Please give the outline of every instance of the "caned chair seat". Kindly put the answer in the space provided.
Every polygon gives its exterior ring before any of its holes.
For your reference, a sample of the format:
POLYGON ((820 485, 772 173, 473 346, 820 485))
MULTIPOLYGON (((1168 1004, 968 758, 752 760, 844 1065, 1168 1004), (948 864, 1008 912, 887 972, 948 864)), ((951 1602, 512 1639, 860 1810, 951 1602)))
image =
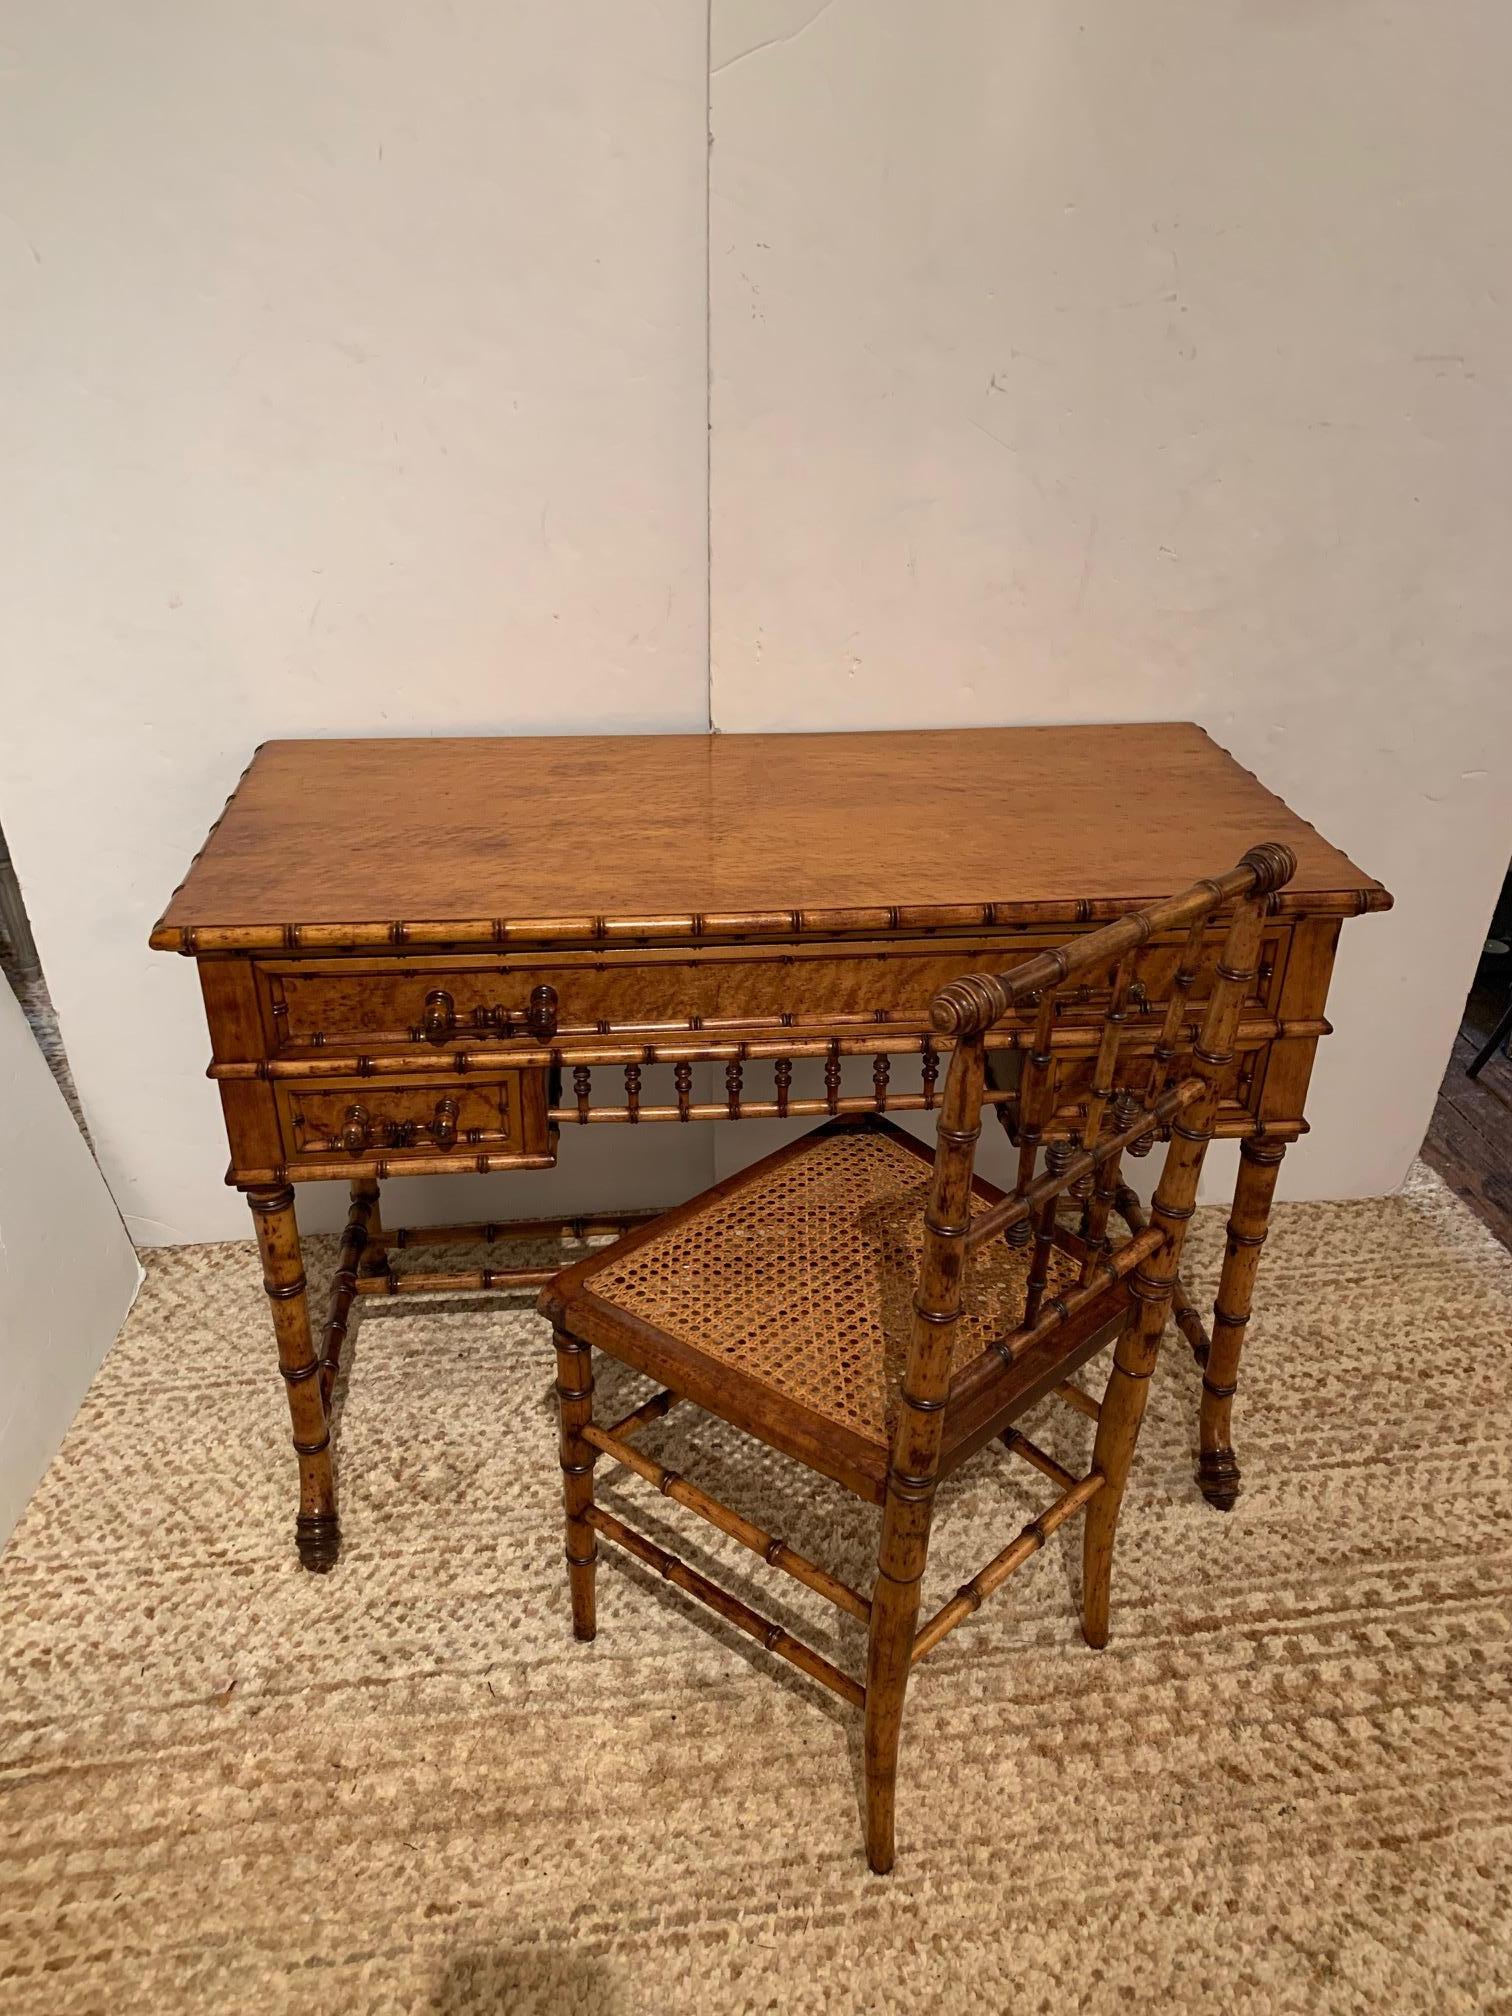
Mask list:
MULTIPOLYGON (((558 1276, 549 1307, 569 1329, 702 1406, 880 1503, 911 1329, 933 1155, 891 1122, 837 1122, 792 1143, 558 1276)), ((1024 1305, 1032 1249, 995 1238, 973 1255, 964 1280, 961 1315, 951 1330, 951 1372, 962 1403, 947 1410, 941 1466, 944 1473, 982 1441, 984 1413, 1001 1429, 1005 1409, 1030 1405, 1039 1364, 1007 1366, 991 1346, 1016 1328, 1024 1305)), ((1115 1283, 1056 1337, 1056 1375, 1127 1306, 1123 1283, 1115 1283)), ((1084 1247, 1074 1234, 1058 1226, 1048 1260, 1044 1299, 1052 1303, 1079 1285, 1084 1247)), ((978 1177, 970 1193, 973 1218, 1000 1202, 1002 1193, 978 1177)))

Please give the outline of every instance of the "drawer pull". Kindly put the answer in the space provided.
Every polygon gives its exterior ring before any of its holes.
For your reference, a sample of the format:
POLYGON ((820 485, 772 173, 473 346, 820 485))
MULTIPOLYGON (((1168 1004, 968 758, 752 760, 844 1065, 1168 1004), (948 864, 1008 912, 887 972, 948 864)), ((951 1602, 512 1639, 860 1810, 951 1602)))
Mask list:
POLYGON ((406 1149, 414 1146, 416 1134, 428 1133, 435 1147, 445 1152, 453 1148, 458 1138, 459 1108, 457 1100, 446 1095, 437 1101, 429 1126, 410 1121, 381 1121, 375 1125, 367 1108, 357 1103, 348 1107, 334 1145, 353 1157, 360 1156, 375 1145, 388 1149, 406 1149))
POLYGON ((456 1024, 455 1002, 448 990, 438 988, 427 992, 423 1004, 421 1028, 425 1039, 434 1044, 444 1043, 454 1032, 456 1024))
POLYGON ((347 1108, 338 1138, 338 1144, 346 1153, 354 1157, 362 1154, 371 1143, 372 1135, 370 1116, 366 1108, 357 1103, 347 1108))
POLYGON ((555 988, 543 983, 532 990, 526 1010, 517 1013, 499 1005, 476 1009, 473 1023, 480 1032, 490 1031, 500 1036, 527 1034, 542 1042, 550 1041, 558 1031, 558 996, 555 988))
POLYGON ((526 1026, 530 1034, 539 1041, 549 1041, 556 1035, 558 1024, 558 996, 554 987, 544 984, 534 988, 531 993, 525 1017, 526 1026))
MULTIPOLYGON (((556 1036, 558 1024, 558 996, 555 988, 544 983, 533 988, 526 1009, 515 1012, 501 1005, 477 1007, 472 1013, 471 1026, 476 1033, 506 1037, 527 1034, 544 1043, 556 1036)), ((435 988, 425 995, 419 1027, 411 1031, 412 1039, 421 1039, 436 1045, 444 1044, 458 1032, 458 1019, 454 996, 447 989, 435 988)))

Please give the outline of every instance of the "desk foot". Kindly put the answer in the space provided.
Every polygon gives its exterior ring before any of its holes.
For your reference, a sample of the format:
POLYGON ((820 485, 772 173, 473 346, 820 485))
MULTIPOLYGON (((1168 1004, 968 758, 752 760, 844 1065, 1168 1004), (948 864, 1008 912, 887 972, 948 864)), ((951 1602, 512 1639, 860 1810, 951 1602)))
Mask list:
POLYGON ((319 1574, 329 1572, 337 1565, 340 1544, 339 1521, 335 1515, 301 1514, 296 1518, 296 1544, 301 1565, 307 1572, 319 1574))
POLYGON ((1227 1512, 1233 1508, 1241 1489, 1241 1472, 1234 1452, 1231 1447, 1202 1452, 1199 1460, 1197 1476, 1200 1490, 1206 1501, 1217 1510, 1227 1512))

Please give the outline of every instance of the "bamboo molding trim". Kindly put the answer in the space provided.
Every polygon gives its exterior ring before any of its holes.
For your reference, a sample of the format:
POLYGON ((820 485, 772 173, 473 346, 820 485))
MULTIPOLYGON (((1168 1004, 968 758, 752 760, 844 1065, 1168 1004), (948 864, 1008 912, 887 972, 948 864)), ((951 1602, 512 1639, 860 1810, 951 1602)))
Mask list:
POLYGON ((622 1440, 631 1436, 665 1416, 674 1407, 681 1404, 681 1396, 669 1389, 661 1389, 641 1405, 612 1424, 607 1432, 615 1438, 622 1440))
POLYGON ((870 1621, 871 1604, 863 1595, 782 1540, 741 1515, 723 1502, 607 1430, 589 1424, 582 1429, 582 1439, 637 1474, 660 1492, 748 1548, 770 1566, 784 1572, 864 1623, 870 1621))
MULTIPOLYGON (((228 1187, 251 1189, 314 1181, 349 1181, 358 1177, 389 1181, 399 1177, 552 1168, 558 1166, 555 1153, 526 1156, 495 1155, 447 1156, 417 1151, 408 1159, 312 1160, 309 1164, 245 1170, 230 1166, 224 1180, 228 1187)), ((1246 1141, 1260 1136, 1280 1142, 1291 1143, 1311 1131, 1307 1120, 1261 1121, 1246 1112, 1218 1119, 1212 1139, 1246 1141)), ((677 1118, 676 1109, 641 1108, 640 1122, 677 1118)), ((800 1102, 789 1102, 788 1117, 802 1117, 800 1102)), ((720 1106, 713 1117, 730 1125, 727 1108, 720 1106)), ((761 1117, 760 1109, 744 1107, 742 1117, 761 1117)), ((876 1111, 874 1100, 862 1098, 862 1111, 876 1111)), ((889 1111, 902 1104, 889 1098, 889 1111)), ((612 1109, 621 1121, 626 1109, 612 1109)), ((828 1103, 820 1102, 823 1114, 829 1114, 828 1103)), ((579 1124, 575 1110, 571 1116, 573 1125, 579 1124)))
MULTIPOLYGON (((767 1036, 738 1040, 631 1043, 612 1040, 512 1049, 503 1043, 485 1050, 383 1051, 212 1063, 205 1073, 213 1081, 303 1081, 347 1077, 403 1077, 490 1076, 502 1070, 564 1068, 738 1061, 749 1062, 845 1057, 950 1055, 954 1039, 878 1025, 874 1036, 833 1038, 767 1036)), ((1327 1019, 1256 1017, 1240 1024, 1235 1040, 1246 1049, 1277 1041, 1320 1039, 1334 1032, 1327 1019)), ((1096 1024, 1063 1023, 1052 1032, 1051 1047, 1057 1052, 1095 1049, 1096 1024)), ((1032 1021, 990 1032, 985 1047, 994 1052, 1028 1051, 1033 1045, 1032 1021)), ((1153 1025, 1130 1034, 1120 1050, 1125 1058, 1152 1054, 1161 1031, 1153 1025)), ((1195 1035, 1199 1018, 1187 1017, 1179 1034, 1195 1035)))
MULTIPOLYGON (((1164 899, 1146 892, 1141 895, 1031 901, 987 901, 971 903, 625 917, 598 915, 528 919, 473 919, 236 925, 154 926, 149 948, 194 957, 217 953, 326 951, 436 946, 501 946, 834 936, 852 933, 1080 925, 1112 921, 1164 899)), ((1391 909, 1392 895, 1378 885, 1350 890, 1283 892, 1269 901, 1272 915, 1352 917, 1391 909)))
POLYGON ((1036 1344, 1056 1331, 1097 1298, 1119 1285, 1161 1246, 1163 1235, 1157 1230, 1149 1228, 1120 1247, 1113 1258, 1102 1261, 1095 1276, 1057 1300, 1047 1303, 1032 1325, 1008 1332, 992 1341, 984 1351, 956 1374, 948 1391, 951 1406, 970 1406, 1036 1344))
POLYGON ((1063 1491, 1073 1488, 1078 1480, 1046 1451, 1016 1429, 1010 1426, 1002 1431, 999 1439, 1006 1450, 1024 1461, 1047 1477, 1063 1491))
MULTIPOLYGON (((690 1104, 686 1116, 678 1106, 640 1105, 633 1114, 628 1107, 611 1106, 593 1107, 584 1115, 574 1106, 548 1108, 548 1118, 559 1125, 590 1125, 721 1121, 759 1119, 851 1116, 882 1112, 938 1110, 939 1100, 920 1094, 895 1094, 889 1091, 882 1103, 874 1096, 855 1095, 836 1099, 833 1103, 823 1097, 789 1099, 784 1109, 774 1100, 742 1100, 739 1115, 731 1115, 727 1101, 690 1104)), ((1017 1095, 1007 1091, 995 1091, 984 1096, 984 1104, 1013 1104, 1017 1095)))
POLYGON ((1101 1418, 1101 1404, 1067 1379, 1052 1390, 1052 1396, 1070 1408, 1095 1421, 1101 1418))
POLYGON ((1042 1546, 1064 1520, 1084 1507, 1104 1486, 1106 1479, 1096 1471, 1075 1483, 1043 1513, 1023 1528, 1020 1534, 943 1606, 915 1637, 910 1661, 917 1663, 948 1634, 978 1610, 985 1599, 997 1591, 1018 1567, 1042 1546))
MULTIPOLYGON (((1188 1343, 1198 1366, 1205 1369, 1211 1348, 1211 1337, 1179 1273, 1173 1278, 1172 1317, 1188 1343)), ((1148 1225, 1148 1216, 1135 1192, 1126 1185, 1120 1184, 1115 1194, 1114 1208, 1133 1234, 1141 1234, 1148 1225)), ((1263 1132, 1268 1136, 1278 1131, 1268 1127, 1263 1132)))
POLYGON ((556 1167, 555 1150, 538 1154, 441 1154, 419 1150, 408 1155, 331 1159, 313 1158, 296 1165, 280 1164, 268 1169, 229 1169, 225 1180, 229 1186, 248 1189, 274 1187, 306 1181, 347 1181, 363 1177, 381 1181, 404 1175, 465 1174, 526 1169, 548 1169, 556 1167))
POLYGON ((340 1367, 341 1354, 347 1339, 352 1302, 363 1286, 357 1271, 369 1241, 371 1220, 378 1204, 378 1188, 363 1186, 352 1197, 330 1289, 327 1318, 324 1328, 319 1380, 323 1405, 329 1410, 331 1398, 340 1367))
POLYGON ((561 1270, 558 1265, 433 1273, 385 1274, 361 1277, 355 1290, 359 1296, 406 1296, 415 1294, 449 1292, 507 1292, 547 1286, 561 1270))
POLYGON ((819 1653, 663 1549, 598 1506, 591 1504, 584 1514, 585 1523, 709 1608, 855 1707, 864 1707, 865 1689, 819 1653))
POLYGON ((508 1239, 555 1238, 580 1242, 600 1235, 613 1235, 660 1215, 665 1206, 566 1218, 541 1218, 397 1228, 384 1233, 384 1244, 393 1249, 455 1243, 491 1245, 508 1239))
POLYGON ((1206 1090, 1202 1080, 1190 1077, 1161 1097, 1130 1126, 1098 1141, 1095 1146, 1078 1154, 1061 1169, 1048 1173, 1028 1187, 1020 1197, 1009 1197, 974 1219, 965 1237, 969 1252, 1031 1217, 1040 1207, 1084 1177, 1096 1173, 1103 1163, 1169 1123, 1206 1090))

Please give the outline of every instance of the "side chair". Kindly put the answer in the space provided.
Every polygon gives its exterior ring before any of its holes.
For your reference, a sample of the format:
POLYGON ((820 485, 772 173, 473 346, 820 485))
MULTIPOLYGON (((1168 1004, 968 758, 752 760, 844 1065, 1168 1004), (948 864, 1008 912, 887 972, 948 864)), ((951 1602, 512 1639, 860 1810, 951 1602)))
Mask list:
POLYGON ((1218 1100, 1234 1086, 1236 1028, 1255 981, 1263 916, 1296 865, 1284 844, 1256 845, 1234 868, 998 974, 953 979, 932 1000, 929 1021, 950 1056, 933 1155, 882 1117, 829 1123, 562 1272, 539 1299, 555 1330, 568 1574, 575 1636, 594 1637, 597 1540, 607 1538, 864 1713, 866 1855, 876 1873, 892 1868, 899 1732, 910 1671, 1074 1514, 1083 1513, 1082 1631, 1089 1646, 1106 1644, 1115 1530, 1218 1100), (704 1409, 882 1507, 876 1577, 868 1596, 649 1456, 634 1438, 682 1401, 704 1409), (606 1455, 867 1626, 868 1654, 863 1682, 595 1503, 592 1475, 606 1455), (921 1626, 921 1591, 938 1482, 996 1437, 1057 1487, 1054 1501, 921 1626), (1018 1145, 1017 1183, 1007 1195, 973 1175, 989 1053, 1021 1053, 1012 1135, 1018 1145), (1129 1034, 1134 950, 1161 933, 1184 945, 1176 983, 1158 1036, 1129 1034), (1077 1477, 1013 1425, 1034 1405, 1052 1396, 1096 1422, 1090 1467, 1077 1477), (593 1422, 592 1350, 599 1349, 657 1381, 655 1395, 607 1429, 593 1422), (1104 1005, 1091 1073, 1057 1069, 1057 1001, 1067 989, 1104 1005), (1121 1176, 1123 1157, 1150 1151, 1158 1139, 1169 1143, 1148 1220, 1121 1176), (1100 1404, 1073 1382, 1071 1374, 1112 1341, 1115 1355, 1100 1404))

